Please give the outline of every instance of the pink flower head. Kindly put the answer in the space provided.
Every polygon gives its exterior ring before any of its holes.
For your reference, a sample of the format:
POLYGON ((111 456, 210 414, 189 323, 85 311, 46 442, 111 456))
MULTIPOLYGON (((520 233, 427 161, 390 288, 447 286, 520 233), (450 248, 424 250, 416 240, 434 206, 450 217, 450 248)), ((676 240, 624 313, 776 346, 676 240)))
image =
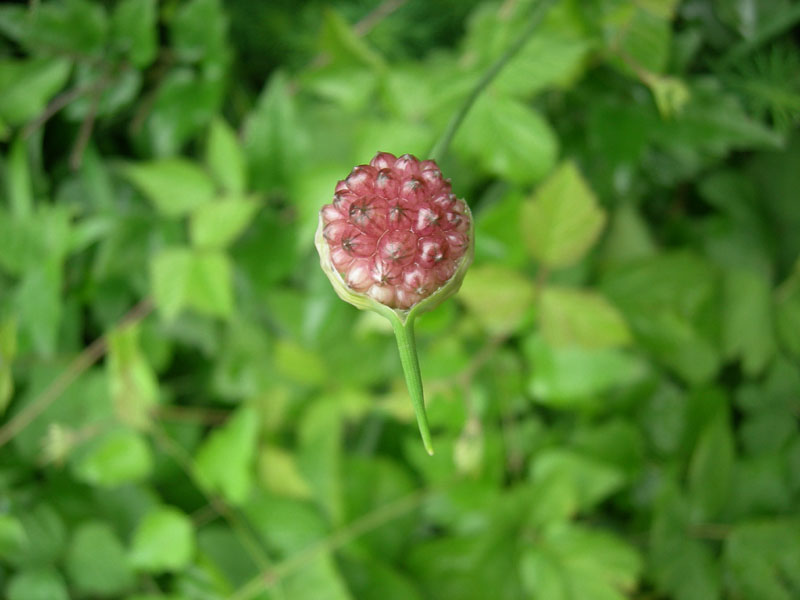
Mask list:
POLYGON ((317 243, 326 245, 320 252, 326 273, 335 272, 351 293, 364 295, 391 309, 408 310, 445 286, 458 274, 458 285, 471 258, 472 224, 469 207, 452 193, 450 180, 444 178, 437 164, 431 160, 420 161, 408 153, 399 158, 381 151, 366 165, 356 166, 347 178, 337 183, 332 203, 323 206, 320 212, 321 237, 317 243))

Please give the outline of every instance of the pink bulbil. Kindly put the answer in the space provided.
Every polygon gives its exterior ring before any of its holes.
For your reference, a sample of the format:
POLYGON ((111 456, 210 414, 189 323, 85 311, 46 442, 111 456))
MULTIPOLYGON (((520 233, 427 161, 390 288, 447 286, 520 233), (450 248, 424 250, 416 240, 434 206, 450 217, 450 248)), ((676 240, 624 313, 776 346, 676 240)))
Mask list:
POLYGON ((322 207, 323 235, 330 249, 330 261, 351 290, 368 295, 382 304, 395 309, 409 309, 435 292, 453 277, 470 244, 470 217, 465 202, 453 195, 449 179, 444 179, 436 163, 430 160, 420 161, 408 153, 398 158, 389 153, 380 152, 366 165, 356 166, 346 179, 337 183, 332 203, 322 207))

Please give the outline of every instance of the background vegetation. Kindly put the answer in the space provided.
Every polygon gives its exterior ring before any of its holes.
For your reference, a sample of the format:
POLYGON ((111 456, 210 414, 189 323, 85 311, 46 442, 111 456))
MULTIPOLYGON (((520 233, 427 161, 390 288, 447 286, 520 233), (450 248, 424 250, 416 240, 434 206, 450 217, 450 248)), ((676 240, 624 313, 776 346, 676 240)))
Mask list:
POLYGON ((318 266, 312 243, 317 211, 350 169, 380 150, 424 156, 482 74, 525 28, 534 4, 529 0, 334 2, 215 0, 33 1, 0 5, 0 595, 11 600, 91 599, 541 599, 789 600, 800 597, 800 234, 800 62, 795 31, 800 5, 784 0, 559 0, 518 55, 482 95, 459 130, 443 169, 477 216, 476 260, 458 297, 420 320, 418 338, 437 455, 429 459, 420 442, 388 325, 337 300, 318 266))

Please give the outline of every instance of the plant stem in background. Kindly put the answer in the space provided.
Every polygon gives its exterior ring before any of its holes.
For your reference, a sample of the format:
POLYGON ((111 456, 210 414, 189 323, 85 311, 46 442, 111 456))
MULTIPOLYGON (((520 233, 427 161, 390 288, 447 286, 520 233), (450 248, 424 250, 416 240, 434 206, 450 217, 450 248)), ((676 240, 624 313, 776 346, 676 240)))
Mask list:
POLYGON ((509 47, 501 57, 487 69, 458 111, 453 116, 444 132, 429 153, 429 158, 440 162, 446 154, 456 133, 472 106, 481 94, 514 56, 521 50, 538 27, 547 11, 555 2, 555 0, 543 0, 534 7, 528 25, 518 38, 509 47))

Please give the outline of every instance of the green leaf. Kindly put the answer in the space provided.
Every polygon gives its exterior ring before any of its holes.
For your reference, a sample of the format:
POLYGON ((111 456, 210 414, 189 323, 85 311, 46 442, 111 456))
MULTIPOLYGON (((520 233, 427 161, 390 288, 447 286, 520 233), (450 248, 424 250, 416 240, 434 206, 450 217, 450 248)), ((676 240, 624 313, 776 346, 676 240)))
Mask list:
POLYGON ((718 287, 717 272, 708 261, 687 252, 679 252, 631 262, 609 271, 603 279, 602 289, 614 304, 621 309, 640 344, 686 380, 695 384, 709 381, 720 367, 721 357, 716 345, 719 330, 718 287))
POLYGON ((245 150, 249 169, 249 179, 254 189, 265 192, 270 192, 277 188, 286 188, 299 167, 301 143, 300 129, 293 100, 288 88, 287 76, 279 72, 272 76, 269 82, 260 95, 256 108, 246 119, 244 129, 245 150))
POLYGON ((226 317, 230 315, 233 307, 232 273, 231 262, 227 255, 216 251, 199 252, 178 247, 166 249, 153 257, 151 264, 151 284, 156 305, 167 320, 174 319, 183 309, 192 308, 201 313, 213 316, 226 317))
POLYGON ((295 499, 266 494, 263 490, 257 490, 242 508, 256 532, 282 555, 287 556, 300 551, 324 539, 328 531, 328 523, 313 504, 295 499))
POLYGON ((340 567, 354 598, 361 600, 422 600, 422 596, 413 583, 404 573, 388 564, 383 557, 364 553, 357 555, 352 553, 338 556, 338 563, 340 567))
POLYGON ((531 256, 550 268, 561 268, 569 266, 580 260, 596 241, 605 224, 606 216, 588 185, 573 162, 565 162, 540 185, 534 196, 523 205, 521 216, 523 235, 531 256))
POLYGON ((195 467, 198 478, 208 491, 221 493, 223 497, 234 504, 241 504, 248 499, 253 483, 257 439, 259 427, 258 414, 251 408, 243 406, 222 427, 212 433, 198 450, 195 459, 195 467))
POLYGON ((151 410, 158 401, 159 393, 158 381, 140 346, 140 327, 135 324, 111 331, 108 335, 108 357, 106 363, 111 394, 118 418, 123 422, 136 428, 145 428, 149 422, 151 410))
POLYGON ((611 534, 574 525, 565 525, 548 528, 539 542, 523 551, 519 566, 524 588, 530 594, 554 600, 624 600, 635 587, 643 564, 637 552, 627 544, 611 534))
POLYGON ((0 514, 0 558, 9 559, 19 553, 24 547, 27 542, 25 530, 20 520, 9 514, 0 514))
POLYGON ((157 508, 146 515, 139 524, 134 534, 129 559, 136 569, 148 572, 179 571, 191 562, 195 549, 194 530, 190 519, 178 509, 166 506, 157 508))
POLYGON ((36 7, 36 10, 12 13, 10 10, 0 14, 0 23, 5 25, 4 29, 32 52, 65 56, 76 55, 85 60, 99 57, 104 48, 108 32, 108 18, 103 5, 86 0, 64 0, 60 2, 48 2, 36 7))
POLYGON ((701 159, 709 156, 713 157, 722 156, 735 149, 759 148, 779 148, 783 143, 782 136, 768 128, 765 124, 750 117, 743 109, 737 98, 722 92, 716 80, 704 80, 690 88, 691 100, 684 105, 682 112, 673 119, 660 121, 655 124, 652 134, 653 141, 670 152, 679 160, 696 169, 702 164, 701 159))
POLYGON ((689 493, 700 520, 712 521, 719 516, 729 501, 732 482, 735 456, 733 438, 727 416, 721 413, 710 422, 700 437, 693 453, 689 467, 688 478, 689 493))
POLYGON ((259 207, 257 200, 250 198, 229 197, 199 207, 192 213, 190 223, 190 233, 193 246, 210 249, 223 249, 232 243, 250 223, 259 207))
POLYGON ((28 162, 28 144, 20 137, 15 140, 9 152, 7 178, 8 201, 11 215, 21 220, 30 217, 34 206, 34 200, 30 170, 28 162))
POLYGON ((458 297, 473 315, 490 334, 501 336, 509 335, 519 327, 527 314, 534 309, 535 291, 533 283, 517 271, 501 266, 488 264, 474 267, 468 271, 458 297))
POLYGON ((478 161, 484 171, 523 185, 537 181, 550 171, 555 164, 558 151, 558 139, 546 120, 532 108, 514 99, 499 95, 483 94, 475 103, 455 137, 453 144, 455 148, 478 161))
POLYGON ((125 549, 109 525, 100 521, 92 521, 80 525, 75 532, 66 559, 66 568, 72 584, 80 593, 102 597, 115 596, 129 590, 135 583, 133 572, 128 564, 125 549))
POLYGON ((776 311, 774 316, 777 336, 784 349, 796 358, 800 358, 800 260, 797 260, 791 274, 780 286, 776 291, 775 295, 776 311))
POLYGON ((667 65, 672 34, 668 20, 643 8, 626 6, 624 10, 618 10, 605 26, 610 30, 607 34, 611 51, 623 57, 617 60, 620 67, 627 72, 634 72, 642 69, 657 73, 663 72, 667 65), (617 18, 623 14, 623 19, 617 18))
POLYGON ((475 238, 481 242, 475 246, 475 263, 487 262, 498 263, 514 268, 523 268, 527 263, 527 254, 521 228, 517 227, 508 228, 508 223, 519 223, 522 201, 522 193, 511 188, 507 193, 493 202, 483 204, 480 212, 474 215, 475 221, 475 238))
POLYGON ((0 416, 5 412, 14 390, 14 381, 12 368, 12 364, 17 352, 17 332, 16 321, 12 319, 0 319, 0 416))
POLYGON ((567 87, 580 76, 591 47, 587 39, 577 38, 561 33, 543 31, 531 37, 517 56, 508 63, 498 76, 493 86, 506 93, 520 97, 527 98, 544 89, 555 87, 562 88, 567 87))
MULTIPOLYGON (((334 399, 323 399, 310 405, 300 418, 299 429, 298 466, 305 477, 318 504, 326 513, 331 522, 337 524, 344 522, 344 512, 343 503, 345 496, 343 490, 342 444, 343 410, 341 404, 334 399)), ((297 360, 298 364, 302 365, 308 362, 303 360, 297 360)))
POLYGON ((723 323, 723 348, 727 358, 740 357, 745 375, 754 376, 762 372, 774 354, 775 348, 773 329, 771 290, 767 276, 747 269, 727 270, 723 283, 724 304, 723 323))
POLYGON ((69 60, 57 58, 51 59, 35 58, 26 60, 0 60, 0 89, 4 90, 0 98, 0 118, 12 125, 22 124, 33 118, 45 109, 48 102, 65 84, 70 72, 69 60))
POLYGON ((294 454, 279 447, 263 445, 259 453, 258 460, 259 481, 265 489, 278 495, 300 499, 309 499, 313 495, 308 482, 301 472, 294 454))
POLYGON ((151 451, 146 439, 136 432, 126 429, 119 429, 95 439, 82 449, 74 464, 75 477, 92 485, 111 487, 145 479, 151 472, 153 460, 151 451))
POLYGON ((227 42, 227 34, 228 20, 220 0, 191 0, 180 5, 170 24, 170 32, 172 40, 172 46, 179 59, 188 62, 227 62, 230 51, 227 42))
POLYGON ((212 66, 200 71, 180 66, 169 71, 159 84, 153 105, 145 123, 146 138, 152 151, 157 157, 175 156, 189 140, 203 132, 216 115, 224 97, 226 80, 224 69, 212 66))
POLYGON ((123 173, 155 206, 160 212, 169 217, 183 216, 212 199, 215 193, 213 182, 205 172, 195 164, 183 158, 170 158, 155 161, 136 163, 129 163, 123 166, 123 173))
POLYGON ((797 597, 800 592, 800 576, 796 567, 800 562, 800 520, 785 518, 776 518, 771 520, 748 522, 736 525, 726 540, 723 555, 729 592, 745 600, 789 600, 797 597))
POLYGON ((111 34, 110 39, 114 48, 134 65, 139 68, 147 67, 155 58, 158 50, 156 0, 121 0, 116 6, 112 15, 111 34))
MULTIPOLYGON (((534 484, 542 486, 553 485, 554 480, 559 480, 555 485, 569 489, 569 502, 564 504, 565 512, 560 517, 571 517, 574 510, 587 511, 621 488, 625 481, 624 474, 615 467, 576 452, 568 450, 553 449, 542 451, 531 466, 531 478, 534 484)), ((548 521, 542 521, 541 524, 553 523, 555 519, 548 521)))
POLYGON ((38 568, 20 571, 10 578, 7 589, 7 600, 69 600, 70 596, 62 576, 54 568, 38 568))
POLYGON ((531 363, 531 374, 528 384, 528 389, 536 401, 555 407, 567 408, 603 406, 601 400, 598 396, 616 386, 624 386, 640 380, 645 371, 641 361, 618 350, 606 348, 592 349, 573 347, 554 348, 548 345, 540 336, 529 336, 524 347, 525 355, 531 363))
POLYGON ((211 125, 206 150, 206 163, 213 176, 220 187, 229 192, 236 194, 243 194, 246 190, 246 165, 244 156, 235 132, 222 118, 216 118, 211 125))
POLYGON ((62 274, 60 266, 49 261, 33 268, 26 273, 16 290, 15 299, 21 345, 32 347, 35 352, 45 356, 52 356, 56 350, 63 309, 61 293, 62 283, 62 274))
POLYGON ((670 487, 660 500, 656 508, 650 532, 650 547, 652 565, 655 582, 658 589, 676 600, 715 600, 720 597, 721 589, 719 566, 710 548, 702 541, 691 536, 691 525, 688 504, 670 487))
MULTIPOLYGON (((364 515, 407 497, 415 491, 415 483, 408 468, 400 463, 380 458, 366 458, 351 456, 343 460, 343 473, 341 494, 344 507, 344 523, 352 523, 364 515)), ((416 520, 416 512, 410 511, 387 523, 375 527, 358 539, 354 544, 385 561, 402 560, 406 548, 407 532, 414 527, 416 520)))
POLYGON ((7 557, 13 564, 22 567, 49 565, 57 561, 62 555, 66 541, 66 528, 62 518, 49 504, 41 503, 31 509, 27 509, 17 516, 24 531, 24 540, 19 553, 7 557))
MULTIPOLYGON (((89 369, 66 389, 56 402, 51 403, 44 411, 23 430, 14 437, 13 443, 17 454, 30 464, 40 461, 53 425, 72 430, 84 430, 88 432, 96 432, 104 429, 113 419, 113 410, 108 392, 108 383, 102 369, 89 369)), ((65 364, 60 362, 55 364, 29 370, 28 386, 25 391, 12 405, 10 414, 17 414, 36 401, 63 371, 65 364)))
POLYGON ((631 336, 626 323, 618 311, 602 296, 594 292, 551 286, 547 286, 541 293, 541 319, 543 335, 550 345, 559 346, 575 345, 590 348, 612 347, 624 345, 631 341, 631 336))
POLYGON ((363 38, 355 33, 348 23, 334 9, 328 8, 324 12, 320 46, 322 51, 328 54, 336 62, 348 65, 364 65, 376 70, 381 70, 384 66, 383 58, 365 42, 363 38))

